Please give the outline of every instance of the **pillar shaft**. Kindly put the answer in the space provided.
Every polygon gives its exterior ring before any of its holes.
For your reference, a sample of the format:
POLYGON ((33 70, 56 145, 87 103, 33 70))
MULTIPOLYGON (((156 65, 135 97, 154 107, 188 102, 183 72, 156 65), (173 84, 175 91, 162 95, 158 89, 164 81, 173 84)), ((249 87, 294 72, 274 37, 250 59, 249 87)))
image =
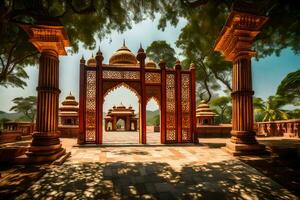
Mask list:
POLYGON ((40 61, 39 73, 39 77, 37 90, 38 94, 37 108, 36 131, 33 135, 32 146, 39 146, 52 145, 59 144, 59 133, 57 132, 58 122, 58 117, 59 95, 60 92, 59 87, 59 65, 58 54, 54 51, 50 50, 46 50, 41 53, 39 63, 40 61))
POLYGON ((255 133, 253 130, 253 97, 252 97, 254 93, 252 89, 251 61, 251 59, 248 55, 243 57, 239 57, 235 60, 233 64, 232 75, 232 133, 231 142, 239 144, 256 144, 257 142, 255 138, 255 133))

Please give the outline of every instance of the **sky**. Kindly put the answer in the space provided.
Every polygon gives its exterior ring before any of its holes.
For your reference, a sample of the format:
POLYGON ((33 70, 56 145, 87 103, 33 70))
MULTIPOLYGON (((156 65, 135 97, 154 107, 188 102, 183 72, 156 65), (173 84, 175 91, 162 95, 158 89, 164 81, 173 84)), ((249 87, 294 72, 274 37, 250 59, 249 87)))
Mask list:
MULTIPOLYGON (((158 18, 154 20, 145 20, 133 26, 132 29, 122 33, 113 32, 106 38, 101 41, 97 40, 97 48, 93 51, 85 50, 81 44, 77 54, 65 56, 60 56, 60 87, 61 91, 60 98, 61 103, 71 91, 78 101, 79 93, 79 62, 82 54, 87 61, 94 52, 94 56, 100 45, 104 58, 104 63, 108 63, 109 58, 117 49, 121 47, 125 38, 126 45, 132 52, 136 54, 141 42, 145 50, 154 40, 165 40, 175 49, 177 58, 182 59, 180 55, 180 50, 176 48, 175 43, 179 35, 181 30, 187 22, 181 18, 176 28, 168 25, 164 31, 157 30, 158 18)), ((289 73, 300 69, 300 55, 294 55, 290 49, 284 49, 279 57, 273 55, 257 61, 252 58, 252 65, 253 87, 256 96, 265 99, 269 96, 275 94, 277 87, 283 78, 289 73)), ((27 81, 27 87, 23 89, 19 88, 6 87, 0 87, 0 111, 10 112, 9 110, 13 105, 11 101, 14 97, 24 96, 37 95, 36 91, 38 76, 38 66, 32 66, 25 68, 30 78, 27 81)), ((106 96, 103 107, 105 112, 114 105, 118 105, 121 103, 126 106, 130 105, 136 110, 138 110, 138 99, 132 92, 125 88, 121 87, 113 91, 106 96)), ((147 110, 157 110, 158 106, 153 99, 147 104, 147 110)))

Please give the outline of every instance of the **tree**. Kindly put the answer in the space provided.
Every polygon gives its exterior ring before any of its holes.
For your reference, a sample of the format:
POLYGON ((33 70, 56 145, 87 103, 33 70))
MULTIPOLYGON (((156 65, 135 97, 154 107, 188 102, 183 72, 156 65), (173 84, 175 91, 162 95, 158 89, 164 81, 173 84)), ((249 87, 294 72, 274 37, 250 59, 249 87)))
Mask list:
POLYGON ((267 100, 265 101, 264 101, 260 98, 254 98, 253 104, 254 106, 254 112, 257 114, 262 114, 263 116, 262 122, 263 121, 271 121, 284 119, 288 119, 288 115, 286 111, 283 109, 282 108, 285 104, 286 106, 286 99, 280 96, 269 96, 267 100))
POLYGON ((71 52, 77 52, 79 41, 88 49, 95 49, 95 36, 101 39, 113 30, 121 32, 132 27, 133 23, 140 22, 146 17, 153 19, 156 13, 160 13, 159 28, 163 30, 169 21, 171 25, 176 25, 181 17, 187 19, 187 25, 183 30, 186 39, 176 44, 185 51, 184 55, 189 56, 189 51, 195 48, 194 57, 188 58, 201 68, 205 80, 200 79, 204 85, 208 85, 212 77, 224 83, 229 88, 226 82, 230 81, 227 76, 230 71, 222 58, 218 58, 219 54, 211 53, 215 40, 222 28, 233 4, 240 4, 244 2, 255 2, 256 6, 241 5, 249 12, 268 15, 269 20, 256 40, 254 47, 257 52, 258 58, 274 53, 278 55, 282 49, 289 47, 297 54, 300 50, 300 9, 297 1, 288 0, 284 1, 277 0, 271 1, 245 0, 241 1, 231 0, 175 0, 171 1, 167 0, 154 1, 106 0, 99 1, 91 0, 56 0, 52 1, 36 0, 1 0, 0 6, 0 85, 4 86, 13 85, 19 87, 26 87, 25 79, 27 75, 24 67, 37 62, 38 54, 35 49, 27 40, 26 34, 19 28, 18 24, 23 23, 36 24, 60 21, 67 31, 71 45, 71 52), (209 60, 213 61, 216 65, 210 64, 209 60), (188 38, 190 43, 184 44, 188 38), (207 65, 216 67, 205 67, 207 65))
POLYGON ((37 100, 36 96, 29 96, 25 98, 21 97, 18 97, 12 100, 15 105, 9 110, 14 111, 19 113, 23 113, 31 122, 34 122, 36 113, 36 104, 37 100))
POLYGON ((121 32, 127 29, 131 28, 132 24, 141 21, 146 17, 154 18, 154 13, 164 6, 157 1, 137 1, 121 0, 117 1, 105 0, 100 1, 88 0, 83 1, 75 0, 56 0, 52 1, 34 0, 4 0, 0 2, 0 86, 11 86, 22 87, 26 86, 25 78, 29 78, 24 69, 25 66, 36 64, 38 60, 38 53, 34 47, 28 41, 28 37, 24 31, 18 25, 23 23, 36 24, 46 24, 61 23, 65 28, 70 40, 71 49, 69 51, 73 53, 78 51, 79 42, 82 42, 85 47, 89 49, 94 49, 96 44, 95 36, 101 39, 113 30, 121 32))
POLYGON ((159 63, 160 59, 162 59, 166 62, 166 66, 170 68, 172 68, 175 64, 176 60, 175 55, 175 50, 165 41, 157 40, 159 41, 153 41, 150 46, 147 47, 146 51, 147 57, 148 57, 157 63, 159 63))
POLYGON ((215 107, 218 112, 218 115, 219 113, 221 123, 224 123, 225 121, 225 117, 224 115, 226 110, 228 110, 231 105, 230 106, 231 102, 231 98, 227 96, 222 96, 217 98, 216 98, 212 100, 210 104, 214 107, 215 107))
POLYGON ((292 103, 295 105, 300 105, 300 70, 297 70, 297 71, 290 73, 283 79, 277 89, 277 95, 280 95, 288 99, 290 100, 288 101, 292 103))
POLYGON ((9 119, 5 118, 1 118, 0 121, 0 130, 4 129, 4 127, 3 127, 5 123, 11 121, 9 119))
POLYGON ((206 100, 206 102, 210 101, 213 91, 219 89, 220 85, 217 81, 222 83, 231 91, 230 79, 231 65, 229 62, 224 61, 223 57, 218 53, 212 51, 213 44, 225 22, 227 16, 226 7, 222 6, 216 7, 214 2, 208 2, 208 3, 196 9, 192 10, 187 14, 186 18, 188 21, 187 25, 183 28, 176 43, 177 46, 183 50, 183 54, 190 62, 196 63, 196 75, 197 81, 203 89, 200 93, 200 98, 206 100))

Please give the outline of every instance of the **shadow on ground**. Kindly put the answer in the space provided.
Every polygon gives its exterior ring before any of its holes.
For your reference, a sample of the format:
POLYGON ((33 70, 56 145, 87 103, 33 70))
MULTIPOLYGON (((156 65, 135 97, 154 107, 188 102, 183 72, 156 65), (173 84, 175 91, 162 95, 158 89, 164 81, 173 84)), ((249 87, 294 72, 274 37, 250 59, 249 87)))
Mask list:
POLYGON ((292 194, 270 179, 262 175, 255 170, 242 163, 237 160, 226 161, 194 166, 193 167, 187 166, 183 167, 181 171, 174 171, 169 164, 156 162, 142 163, 138 162, 130 163, 125 162, 107 163, 91 163, 67 164, 53 168, 23 194, 16 199, 71 199, 75 198, 80 199, 179 199, 297 199, 292 194))

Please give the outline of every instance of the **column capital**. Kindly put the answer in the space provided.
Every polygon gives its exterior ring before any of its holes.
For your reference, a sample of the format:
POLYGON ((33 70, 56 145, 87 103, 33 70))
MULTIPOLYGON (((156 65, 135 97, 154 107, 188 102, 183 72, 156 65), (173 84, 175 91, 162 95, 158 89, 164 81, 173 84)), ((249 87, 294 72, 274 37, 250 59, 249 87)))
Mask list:
POLYGON ((29 41, 36 47, 39 52, 50 51, 54 51, 59 55, 67 55, 67 53, 65 49, 65 47, 69 46, 69 40, 67 34, 64 29, 64 26, 60 25, 38 25, 22 24, 20 25, 29 36, 29 41))
POLYGON ((232 11, 229 16, 226 23, 221 32, 215 43, 214 50, 220 52, 224 55, 225 59, 229 61, 233 61, 241 57, 245 57, 249 58, 255 55, 255 51, 251 50, 252 43, 255 37, 259 34, 262 27, 266 22, 268 18, 265 16, 260 16, 242 12, 232 11))

